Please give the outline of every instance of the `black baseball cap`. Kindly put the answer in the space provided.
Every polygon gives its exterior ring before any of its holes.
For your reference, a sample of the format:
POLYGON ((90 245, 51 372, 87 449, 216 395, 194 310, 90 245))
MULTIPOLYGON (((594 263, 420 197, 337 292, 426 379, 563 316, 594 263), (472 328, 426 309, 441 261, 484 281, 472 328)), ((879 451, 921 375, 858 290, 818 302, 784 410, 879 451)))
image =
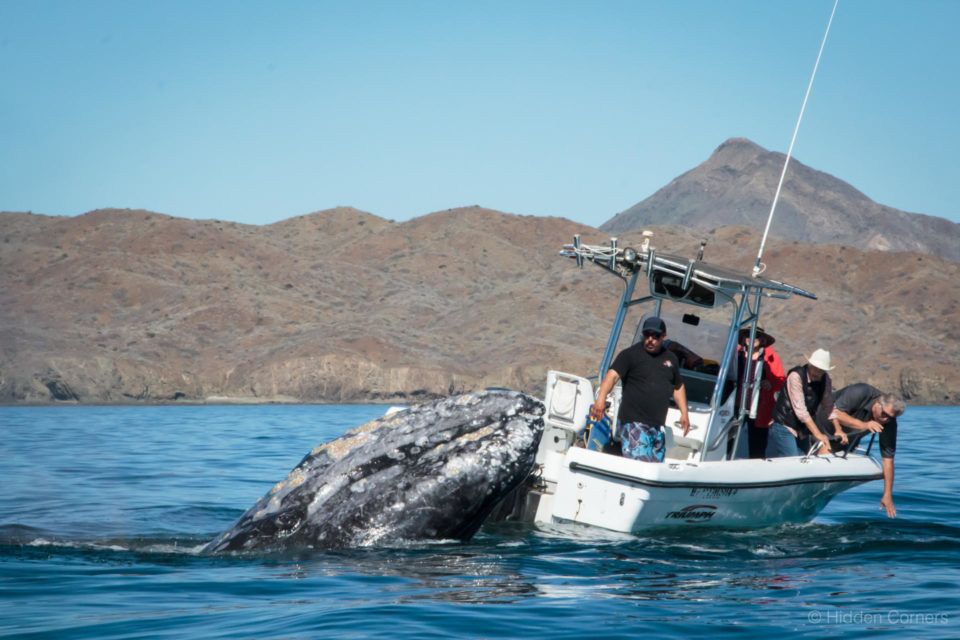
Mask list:
POLYGON ((664 321, 659 317, 648 317, 643 323, 641 332, 653 331, 662 334, 666 332, 666 327, 664 321))

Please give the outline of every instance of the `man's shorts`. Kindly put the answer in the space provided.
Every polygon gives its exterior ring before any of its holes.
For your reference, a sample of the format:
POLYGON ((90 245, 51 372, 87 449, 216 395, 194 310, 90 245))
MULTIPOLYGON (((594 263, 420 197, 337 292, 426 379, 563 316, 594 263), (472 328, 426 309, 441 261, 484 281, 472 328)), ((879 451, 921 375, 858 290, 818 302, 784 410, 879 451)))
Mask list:
POLYGON ((660 426, 649 425, 639 422, 632 422, 624 425, 622 446, 624 457, 649 462, 663 462, 665 450, 663 431, 660 426))

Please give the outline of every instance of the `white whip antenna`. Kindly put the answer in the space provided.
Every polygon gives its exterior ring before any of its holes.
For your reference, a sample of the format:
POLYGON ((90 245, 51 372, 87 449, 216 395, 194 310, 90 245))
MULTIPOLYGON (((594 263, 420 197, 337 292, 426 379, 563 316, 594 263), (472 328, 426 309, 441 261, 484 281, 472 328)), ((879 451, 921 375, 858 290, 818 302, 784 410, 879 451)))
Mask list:
POLYGON ((800 111, 783 167, 770 211, 752 274, 755 277, 763 271, 761 267, 761 259, 774 213, 785 177, 798 131, 814 80, 839 0, 835 0, 834 5, 823 38, 800 111))

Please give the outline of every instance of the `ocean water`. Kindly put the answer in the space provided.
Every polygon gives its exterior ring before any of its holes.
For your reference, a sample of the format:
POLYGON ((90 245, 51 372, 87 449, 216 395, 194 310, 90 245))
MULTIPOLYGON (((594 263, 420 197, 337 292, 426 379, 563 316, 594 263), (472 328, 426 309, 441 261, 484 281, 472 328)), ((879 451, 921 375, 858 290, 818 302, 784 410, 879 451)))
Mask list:
POLYGON ((911 407, 901 420, 895 493, 898 518, 890 520, 879 510, 880 480, 839 495, 813 523, 752 531, 686 530, 649 537, 606 535, 567 527, 543 531, 516 525, 486 526, 470 543, 437 542, 385 548, 218 557, 199 556, 197 549, 227 527, 297 463, 309 449, 383 413, 383 406, 175 406, 167 407, 0 407, 0 638, 112 639, 117 638, 678 638, 718 634, 748 638, 877 637, 960 638, 960 474, 955 460, 960 447, 959 408, 911 407))

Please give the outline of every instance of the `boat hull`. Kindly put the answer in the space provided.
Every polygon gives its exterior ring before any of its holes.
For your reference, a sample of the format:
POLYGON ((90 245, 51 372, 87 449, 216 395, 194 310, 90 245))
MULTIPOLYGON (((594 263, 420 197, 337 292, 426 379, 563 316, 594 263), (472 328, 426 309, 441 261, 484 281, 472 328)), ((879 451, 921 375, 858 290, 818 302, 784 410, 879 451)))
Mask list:
POLYGON ((539 492, 539 500, 527 501, 537 504, 533 522, 544 524, 571 522, 627 533, 637 533, 654 528, 715 526, 737 528, 752 528, 810 521, 839 493, 864 482, 882 478, 882 466, 869 456, 853 455, 846 458, 822 456, 753 460, 647 463, 578 448, 572 448, 562 454, 556 453, 545 467, 545 489, 539 492))

